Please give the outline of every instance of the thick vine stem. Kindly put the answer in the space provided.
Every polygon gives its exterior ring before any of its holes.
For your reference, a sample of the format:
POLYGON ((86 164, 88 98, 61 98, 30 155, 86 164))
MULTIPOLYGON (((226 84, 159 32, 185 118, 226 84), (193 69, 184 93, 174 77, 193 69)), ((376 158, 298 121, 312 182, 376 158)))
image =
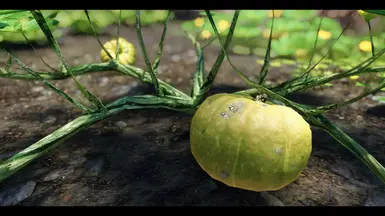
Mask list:
MULTIPOLYGON (((83 75, 88 73, 103 72, 110 71, 115 69, 115 65, 111 62, 112 63, 99 63, 87 64, 76 66, 70 68, 70 72, 71 70, 75 76, 83 75)), ((9 71, 10 72, 4 73, 0 73, 0 77, 11 79, 31 80, 35 80, 37 78, 31 74, 22 73, 18 73, 9 71)), ((50 72, 35 72, 46 80, 60 80, 70 78, 69 74, 50 72)))
POLYGON ((172 104, 172 100, 165 101, 165 99, 154 96, 139 96, 131 98, 127 97, 119 99, 116 101, 111 103, 106 106, 108 110, 106 114, 101 112, 89 114, 81 116, 63 126, 15 155, 5 161, 0 162, 0 183, 33 161, 37 159, 60 144, 91 125, 125 110, 157 108, 163 108, 192 114, 196 111, 187 100, 185 104, 181 103, 177 104, 172 104), (145 104, 144 100, 149 97, 153 97, 154 102, 145 104))
POLYGON ((140 11, 141 10, 136 10, 136 24, 137 38, 138 38, 141 49, 144 59, 145 62, 147 66, 147 69, 151 77, 152 81, 151 83, 153 84, 155 90, 157 95, 162 96, 164 96, 164 94, 162 90, 159 85, 158 80, 154 71, 153 72, 153 67, 150 62, 148 58, 141 30, 140 11))
MULTIPOLYGON (((368 68, 364 70, 360 71, 354 71, 347 73, 337 73, 320 77, 314 78, 315 79, 308 78, 308 82, 303 82, 300 80, 298 80, 286 86, 277 86, 266 88, 274 92, 283 96, 300 91, 306 90, 310 88, 313 88, 318 86, 323 85, 332 81, 335 80, 365 73, 381 73, 385 72, 385 68, 383 67, 376 67, 372 68, 368 68)), ((253 95, 259 94, 262 91, 255 88, 251 88, 250 89, 242 90, 234 93, 240 94, 253 95)))
POLYGON ((325 117, 321 115, 316 115, 306 119, 313 125, 323 129, 347 149, 363 162, 385 185, 385 168, 370 154, 360 145, 353 139, 344 132, 334 124, 330 120, 325 117))
MULTIPOLYGON (((226 56, 226 50, 230 44, 233 36, 236 25, 240 12, 240 10, 236 10, 233 16, 233 18, 227 35, 226 40, 218 56, 205 81, 202 85, 198 93, 195 95, 194 100, 194 104, 197 105, 201 103, 207 96, 210 90, 222 63, 226 56)), ((220 35, 217 31, 213 20, 209 19, 212 25, 216 32, 216 36, 217 36, 219 40, 221 39, 219 35, 220 35)), ((211 17, 211 13, 207 10, 206 9, 206 14, 207 14, 209 18, 211 17)))
POLYGON ((331 81, 349 77, 355 75, 357 75, 367 73, 380 73, 385 72, 385 68, 381 67, 378 67, 374 68, 369 68, 362 70, 356 70, 348 72, 336 73, 329 75, 324 76, 311 79, 312 78, 308 78, 308 81, 305 82, 304 80, 298 80, 294 82, 287 85, 277 86, 270 88, 272 90, 282 95, 285 95, 290 94, 296 92, 302 91, 322 85, 331 82, 331 81))
POLYGON ((118 108, 113 110, 109 110, 106 114, 100 113, 96 113, 82 116, 68 123, 47 136, 5 161, 0 164, 0 182, 1 182, 27 165, 31 162, 40 157, 50 150, 54 148, 64 141, 70 138, 81 130, 98 121, 124 110, 124 108, 118 108))
MULTIPOLYGON (((301 76, 293 78, 278 85, 271 89, 276 92, 280 92, 280 94, 287 94, 298 91, 307 89, 318 86, 318 85, 325 84, 331 81, 342 78, 363 73, 374 72, 380 72, 381 68, 369 68, 369 66, 377 60, 381 56, 385 53, 385 49, 383 49, 377 53, 372 57, 359 64, 355 67, 349 70, 334 74, 322 77, 323 78, 312 78, 312 81, 308 81, 309 77, 304 78, 303 73, 301 76)), ((312 68, 316 67, 314 65, 312 68)))
POLYGON ((381 84, 375 88, 371 90, 369 90, 356 97, 353 98, 338 104, 332 104, 318 107, 313 110, 311 111, 316 114, 321 113, 328 111, 332 109, 338 108, 355 102, 358 101, 363 98, 380 90, 384 88, 385 86, 385 80, 383 80, 381 84))
MULTIPOLYGON (((125 65, 118 63, 117 64, 116 70, 117 70, 122 73, 133 77, 141 80, 146 83, 152 84, 152 79, 151 75, 150 75, 142 69, 134 67, 129 65, 125 65)), ((192 101, 192 98, 181 91, 173 87, 169 84, 159 79, 157 79, 158 83, 159 83, 159 87, 164 93, 178 97, 184 98, 184 99, 192 101)))
MULTIPOLYGON (((152 84, 152 78, 142 69, 129 65, 124 65, 117 62, 110 62, 108 63, 100 63, 88 64, 77 66, 70 68, 70 69, 74 76, 82 75, 88 73, 115 71, 132 77, 140 80, 146 83, 152 84)), ((173 87, 169 84, 159 79, 158 80, 160 87, 163 91, 169 95, 171 95, 184 98, 192 101, 192 98, 186 94, 173 87)), ((8 72, 6 73, 0 73, 0 77, 12 79, 37 80, 35 76, 31 74, 18 73, 12 72, 8 72)), ((59 80, 69 78, 72 76, 69 74, 49 72, 35 72, 39 75, 46 80, 59 80)))

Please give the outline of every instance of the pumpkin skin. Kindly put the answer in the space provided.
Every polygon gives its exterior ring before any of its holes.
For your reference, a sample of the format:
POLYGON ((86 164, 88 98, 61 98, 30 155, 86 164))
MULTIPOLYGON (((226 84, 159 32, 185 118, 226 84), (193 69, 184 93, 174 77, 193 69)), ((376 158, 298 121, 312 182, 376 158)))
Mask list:
POLYGON ((271 105, 233 94, 217 94, 207 98, 200 106, 193 117, 190 130, 190 145, 192 154, 201 168, 214 179, 219 181, 229 186, 257 192, 278 190, 286 186, 295 180, 306 166, 312 150, 312 133, 309 125, 299 114, 289 107, 277 105, 271 105))
MULTIPOLYGON (((134 65, 136 61, 136 51, 134 45, 123 38, 119 38, 119 61, 121 64, 125 64, 134 65)), ((107 42, 103 45, 108 52, 109 52, 114 59, 116 58, 116 50, 117 40, 112 40, 107 42)), ((100 53, 101 61, 103 62, 107 62, 111 61, 111 60, 103 48, 100 53)))

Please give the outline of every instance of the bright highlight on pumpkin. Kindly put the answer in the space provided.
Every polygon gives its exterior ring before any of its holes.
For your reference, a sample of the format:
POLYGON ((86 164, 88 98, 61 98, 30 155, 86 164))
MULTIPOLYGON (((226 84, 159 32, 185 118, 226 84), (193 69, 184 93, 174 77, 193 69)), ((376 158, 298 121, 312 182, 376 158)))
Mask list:
MULTIPOLYGON (((124 64, 134 65, 136 61, 136 51, 134 45, 123 38, 119 38, 119 50, 118 48, 119 56, 119 63, 124 64)), ((117 40, 115 39, 107 42, 103 45, 110 55, 115 59, 116 57, 117 40)), ((108 55, 103 48, 100 53, 101 61, 103 62, 107 62, 111 61, 111 60, 108 55)))

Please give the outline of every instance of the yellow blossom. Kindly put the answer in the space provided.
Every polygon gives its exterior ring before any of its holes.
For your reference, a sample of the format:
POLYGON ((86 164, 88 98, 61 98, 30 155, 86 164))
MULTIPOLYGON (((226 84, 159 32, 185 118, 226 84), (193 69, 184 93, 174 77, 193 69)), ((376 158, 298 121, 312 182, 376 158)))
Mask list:
POLYGON ((211 37, 211 33, 207 30, 203 30, 200 35, 201 38, 205 39, 209 39, 211 37))
POLYGON ((332 35, 330 32, 324 30, 320 30, 318 33, 318 37, 321 39, 326 40, 330 39, 332 35))
POLYGON ((307 55, 307 51, 304 49, 300 49, 296 50, 296 56, 299 58, 306 57, 307 55))
POLYGON ((221 20, 218 25, 219 31, 221 31, 221 32, 225 30, 230 27, 230 23, 229 22, 225 20, 221 20))
POLYGON ((195 26, 200 27, 202 27, 204 24, 204 19, 200 17, 199 17, 195 19, 194 22, 195 26))
POLYGON ((364 52, 371 52, 372 48, 371 47, 371 42, 367 40, 363 40, 365 41, 361 41, 359 45, 360 50, 364 52))
MULTIPOLYGON (((272 39, 278 39, 282 36, 284 35, 288 35, 288 33, 287 32, 283 33, 283 34, 273 30, 272 35, 272 39)), ((270 35, 270 29, 265 29, 262 33, 264 38, 267 39, 269 39, 270 35)))
POLYGON ((280 67, 282 65, 281 62, 277 61, 271 61, 270 64, 271 67, 280 67))
POLYGON ((260 65, 263 65, 264 64, 264 60, 259 59, 255 61, 257 62, 256 63, 260 65))
POLYGON ((274 18, 278 18, 282 16, 283 14, 283 10, 273 10, 269 10, 268 13, 268 17, 271 18, 273 17, 273 11, 274 11, 274 18))

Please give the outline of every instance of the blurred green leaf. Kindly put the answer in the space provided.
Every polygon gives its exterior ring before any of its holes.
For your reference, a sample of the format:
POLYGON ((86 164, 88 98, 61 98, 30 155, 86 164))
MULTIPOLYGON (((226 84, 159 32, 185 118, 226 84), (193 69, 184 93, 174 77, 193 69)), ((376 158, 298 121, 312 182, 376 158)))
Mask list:
POLYGON ((377 14, 383 16, 385 16, 385 10, 362 10, 368 12, 368 13, 372 13, 377 14))
POLYGON ((246 26, 252 26, 254 27, 261 24, 268 16, 268 14, 266 10, 243 10, 239 17, 239 26, 237 27, 246 26))
POLYGON ((27 11, 29 10, 0 10, 0 15, 1 15, 13 14, 27 11))
POLYGON ((292 18, 298 20, 309 20, 316 17, 318 15, 316 11, 314 10, 284 10, 283 17, 288 18, 292 18))
MULTIPOLYGON (((41 30, 38 24, 31 14, 30 11, 18 11, 12 13, 10 12, 1 14, 0 17, 0 22, 1 24, 0 31, 5 32, 21 32, 19 31, 25 32, 41 30)), ((45 11, 44 17, 48 25, 51 29, 56 26, 59 22, 53 18, 56 18, 57 12, 53 12, 45 11)))
POLYGON ((356 82, 355 85, 356 86, 360 87, 364 87, 367 85, 365 84, 360 82, 356 82))
POLYGON ((198 31, 201 29, 199 28, 196 26, 195 27, 194 21, 186 21, 181 24, 183 25, 181 25, 183 30, 190 33, 193 32, 198 31))
MULTIPOLYGON (((280 33, 287 32, 292 33, 290 32, 306 31, 309 27, 309 22, 300 22, 296 20, 287 18, 278 18, 280 19, 275 19, 274 24, 274 32, 280 33)), ((265 24, 265 28, 268 29, 270 28, 272 20, 271 19, 265 24)))
POLYGON ((299 49, 303 49, 307 51, 309 51, 313 49, 314 35, 311 34, 311 32, 305 33, 306 34, 302 33, 297 32, 299 33, 292 33, 286 36, 280 38, 272 44, 272 49, 279 55, 285 56, 290 55, 295 55, 296 51, 299 49))
POLYGON ((0 29, 2 29, 8 26, 8 24, 4 22, 0 22, 0 29))
POLYGON ((232 52, 238 55, 250 55, 251 53, 251 51, 249 47, 242 46, 238 45, 234 45, 236 46, 232 47, 232 52))
MULTIPOLYGON (((323 17, 323 18, 320 30, 328 31, 332 33, 332 37, 336 37, 341 33, 343 29, 341 25, 337 20, 327 17, 323 17)), ((312 29, 314 30, 318 28, 318 25, 321 18, 319 16, 311 21, 310 22, 310 29, 312 29)))
POLYGON ((261 29, 256 27, 256 26, 251 27, 247 26, 238 26, 236 30, 235 29, 233 38, 253 38, 257 37, 261 35, 261 29))

